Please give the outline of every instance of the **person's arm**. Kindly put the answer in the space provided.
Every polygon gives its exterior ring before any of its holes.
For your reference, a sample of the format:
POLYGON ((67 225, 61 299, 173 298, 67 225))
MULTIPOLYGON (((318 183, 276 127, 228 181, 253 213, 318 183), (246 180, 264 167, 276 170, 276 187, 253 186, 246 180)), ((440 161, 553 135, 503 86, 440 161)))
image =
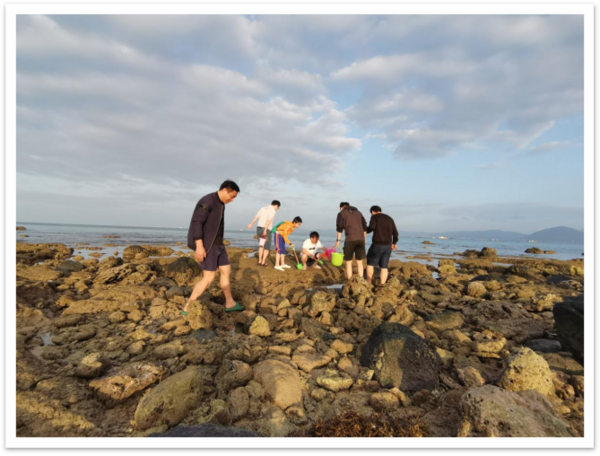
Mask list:
POLYGON ((342 212, 340 211, 337 216, 336 223, 337 238, 335 246, 336 247, 338 246, 341 240, 342 230, 343 232, 344 226, 342 212))
POLYGON ((370 220, 369 225, 367 228, 366 232, 369 233, 373 232, 376 228, 377 224, 377 218, 374 216, 372 216, 370 220))
POLYGON ((394 221, 392 219, 393 227, 393 236, 392 249, 395 250, 396 250, 398 241, 399 239, 399 234, 396 226, 394 221))
POLYGON ((197 204, 192 217, 191 225, 192 235, 196 248, 195 258, 202 263, 206 255, 203 243, 204 230, 204 226, 208 219, 211 207, 209 204, 210 200, 207 198, 202 198, 197 204))
POLYGON ((361 213, 361 219, 363 230, 363 232, 365 240, 366 242, 367 234, 367 224, 365 219, 363 215, 361 213))
POLYGON ((247 225, 247 229, 251 229, 252 225, 257 221, 259 217, 260 211, 255 215, 255 216, 251 222, 247 225))

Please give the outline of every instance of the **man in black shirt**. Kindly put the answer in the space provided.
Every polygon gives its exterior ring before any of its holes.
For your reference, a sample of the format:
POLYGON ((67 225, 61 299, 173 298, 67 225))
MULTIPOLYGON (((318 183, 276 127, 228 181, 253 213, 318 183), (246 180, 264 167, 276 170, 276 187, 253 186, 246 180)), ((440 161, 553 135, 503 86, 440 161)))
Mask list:
POLYGON ((382 213, 382 209, 378 206, 371 206, 370 211, 372 216, 367 230, 367 234, 373 232, 372 243, 367 254, 367 281, 371 285, 374 272, 374 267, 377 266, 381 267, 380 276, 381 285, 386 283, 388 276, 388 264, 392 251, 397 249, 398 236, 398 232, 393 219, 387 215, 382 213))
POLYGON ((220 285, 225 297, 225 311, 228 312, 244 310, 242 306, 233 299, 230 283, 231 269, 228 255, 224 245, 224 217, 225 205, 233 201, 237 196, 240 190, 238 185, 230 180, 226 180, 221 185, 218 191, 204 196, 198 202, 193 213, 188 234, 188 247, 195 251, 194 258, 200 263, 203 273, 201 280, 197 282, 190 296, 181 313, 187 316, 190 303, 200 297, 216 277, 217 269, 220 273, 220 285))

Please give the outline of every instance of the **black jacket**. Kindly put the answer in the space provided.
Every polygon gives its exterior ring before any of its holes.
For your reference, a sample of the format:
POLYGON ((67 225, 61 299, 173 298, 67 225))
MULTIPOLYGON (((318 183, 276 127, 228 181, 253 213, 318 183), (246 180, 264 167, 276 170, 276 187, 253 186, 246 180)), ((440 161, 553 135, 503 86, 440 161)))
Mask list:
POLYGON ((193 213, 188 232, 188 247, 195 251, 196 247, 195 241, 199 239, 203 240, 204 247, 207 253, 213 245, 220 227, 221 221, 224 216, 225 204, 220 201, 217 191, 204 196, 198 202, 193 213))
POLYGON ((364 233, 367 229, 366 221, 360 211, 356 207, 348 206, 338 213, 336 221, 336 231, 341 234, 345 229, 346 235, 345 242, 352 241, 365 240, 364 233))
POLYGON ((384 245, 397 244, 399 235, 394 220, 386 214, 380 213, 372 216, 366 233, 373 233, 372 243, 378 245, 384 245))

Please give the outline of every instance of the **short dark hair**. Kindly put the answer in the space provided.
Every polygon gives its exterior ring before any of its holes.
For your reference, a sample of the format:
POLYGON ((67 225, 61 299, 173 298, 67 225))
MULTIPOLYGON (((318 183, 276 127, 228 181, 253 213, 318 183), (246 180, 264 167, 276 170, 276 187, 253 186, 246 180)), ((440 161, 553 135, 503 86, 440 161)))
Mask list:
POLYGON ((370 212, 382 212, 382 210, 380 206, 375 205, 370 208, 370 212))
POLYGON ((271 204, 272 205, 276 206, 281 207, 281 205, 280 201, 276 200, 273 200, 271 204))
POLYGON ((309 237, 311 238, 316 237, 318 240, 319 236, 319 233, 315 231, 314 231, 310 233, 309 237))
POLYGON ((293 223, 302 223, 302 219, 298 216, 297 216, 293 219, 293 223))
POLYGON ((341 202, 340 205, 340 209, 345 207, 350 205, 349 204, 348 202, 341 202))
POLYGON ((219 189, 219 190, 226 189, 233 191, 240 192, 240 188, 239 187, 234 181, 230 180, 225 180, 221 185, 219 189))

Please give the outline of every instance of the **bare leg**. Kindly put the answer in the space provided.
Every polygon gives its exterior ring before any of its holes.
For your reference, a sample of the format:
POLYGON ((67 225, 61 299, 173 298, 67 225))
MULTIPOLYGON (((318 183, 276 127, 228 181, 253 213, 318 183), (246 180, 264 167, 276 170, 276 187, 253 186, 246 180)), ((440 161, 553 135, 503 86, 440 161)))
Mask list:
POLYGON ((261 263, 266 265, 267 263, 267 259, 269 255, 269 250, 263 248, 263 252, 262 259, 259 254, 259 258, 261 263))
POLYGON ((367 281, 370 285, 372 282, 372 280, 374 272, 374 267, 369 265, 368 264, 366 269, 367 275, 367 281))
POLYGON ((388 269, 386 268, 381 268, 380 273, 380 281, 381 285, 384 285, 386 283, 388 276, 388 269))
POLYGON ((220 276, 220 286, 223 291, 226 300, 225 305, 226 308, 230 308, 235 306, 236 304, 232 296, 230 284, 231 269, 231 265, 219 266, 220 276))
POLYGON ((200 295, 201 296, 211 283, 212 283, 216 276, 216 271, 203 271, 203 275, 201 279, 195 286, 191 294, 191 295, 183 309, 187 313, 190 302, 197 299, 200 295))
POLYGON ((358 276, 362 278, 364 278, 364 267, 363 260, 357 260, 357 266, 358 276))
POLYGON ((352 260, 348 261, 346 261, 346 275, 348 280, 350 280, 353 274, 353 269, 352 260))
POLYGON ((264 247, 263 246, 259 246, 258 251, 258 263, 261 264, 262 264, 262 257, 264 249, 264 247))
POLYGON ((301 261, 304 269, 306 269, 307 266, 307 262, 308 256, 304 254, 301 254, 301 261))

